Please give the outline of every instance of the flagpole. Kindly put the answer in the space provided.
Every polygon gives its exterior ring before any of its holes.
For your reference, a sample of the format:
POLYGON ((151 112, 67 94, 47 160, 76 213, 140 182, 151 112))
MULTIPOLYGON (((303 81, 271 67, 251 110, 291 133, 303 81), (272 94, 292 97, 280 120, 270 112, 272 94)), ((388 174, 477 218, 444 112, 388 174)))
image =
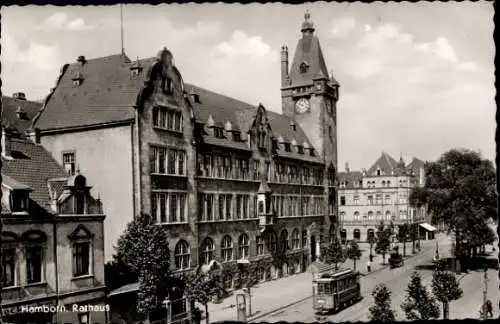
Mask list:
POLYGON ((121 54, 124 55, 124 40, 123 23, 123 5, 124 4, 120 3, 120 23, 121 41, 121 54))

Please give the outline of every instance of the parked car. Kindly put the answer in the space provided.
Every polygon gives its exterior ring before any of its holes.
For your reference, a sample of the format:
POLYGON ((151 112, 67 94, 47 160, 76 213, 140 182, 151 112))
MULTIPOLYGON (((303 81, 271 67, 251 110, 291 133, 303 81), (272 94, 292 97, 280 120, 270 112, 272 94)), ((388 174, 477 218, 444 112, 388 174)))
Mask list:
POLYGON ((397 252, 394 252, 390 254, 389 261, 390 267, 391 269, 403 266, 404 264, 404 260, 402 255, 397 252))

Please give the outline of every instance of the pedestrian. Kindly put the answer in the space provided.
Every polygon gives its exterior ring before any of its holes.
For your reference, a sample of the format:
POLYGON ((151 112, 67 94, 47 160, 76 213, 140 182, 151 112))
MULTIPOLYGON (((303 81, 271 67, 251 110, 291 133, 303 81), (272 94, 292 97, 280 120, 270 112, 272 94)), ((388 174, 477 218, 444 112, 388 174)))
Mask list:
POLYGON ((367 271, 370 272, 371 272, 371 264, 370 260, 368 260, 367 265, 367 271))

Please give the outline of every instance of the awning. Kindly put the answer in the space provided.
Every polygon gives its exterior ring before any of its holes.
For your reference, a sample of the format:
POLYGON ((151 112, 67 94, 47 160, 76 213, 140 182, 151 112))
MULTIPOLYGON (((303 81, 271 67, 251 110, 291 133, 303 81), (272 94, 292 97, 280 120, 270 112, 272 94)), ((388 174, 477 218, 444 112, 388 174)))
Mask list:
POLYGON ((113 297, 111 296, 119 295, 131 292, 135 292, 138 291, 139 287, 139 283, 136 282, 136 283, 127 284, 112 291, 108 294, 108 297, 113 297))
POLYGON ((426 230, 429 231, 436 231, 437 229, 431 225, 427 223, 420 223, 422 224, 418 224, 426 230))

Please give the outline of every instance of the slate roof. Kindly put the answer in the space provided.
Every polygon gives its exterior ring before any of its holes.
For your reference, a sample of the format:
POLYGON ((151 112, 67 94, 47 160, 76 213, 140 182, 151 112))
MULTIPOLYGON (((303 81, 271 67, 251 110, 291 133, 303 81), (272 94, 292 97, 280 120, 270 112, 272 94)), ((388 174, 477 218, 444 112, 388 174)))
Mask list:
POLYGON ((363 177, 363 176, 362 172, 358 171, 351 171, 347 172, 338 172, 337 178, 338 177, 338 182, 347 182, 345 189, 346 188, 354 188, 354 185, 355 181, 362 181, 363 177))
MULTIPOLYGON (((47 184, 47 180, 51 178, 63 178, 67 176, 64 170, 41 145, 38 145, 28 140, 22 139, 11 139, 11 149, 14 159, 10 160, 2 157, 2 177, 9 179, 13 179, 17 182, 29 187, 33 190, 29 195, 31 200, 30 209, 34 209, 38 212, 42 209, 50 213, 50 198, 47 184)), ((35 216, 37 213, 33 213, 35 216)))
POLYGON ((411 162, 407 165, 407 169, 412 171, 415 175, 418 175, 420 171, 420 168, 424 167, 425 163, 425 162, 415 157, 413 157, 411 162))
POLYGON ((8 128, 13 130, 19 134, 24 134, 30 127, 32 120, 40 109, 42 105, 40 102, 28 101, 6 96, 2 96, 1 100, 2 102, 1 121, 2 127, 8 128), (26 115, 26 119, 18 119, 18 111, 23 111, 26 115))
POLYGON ((313 35, 304 35, 298 42, 290 70, 289 76, 292 81, 291 86, 302 86, 312 84, 312 79, 319 77, 324 77, 328 79, 328 72, 320 44, 319 39, 313 35), (302 62, 305 62, 309 67, 306 73, 301 73, 299 67, 302 62))
POLYGON ((401 171, 397 161, 388 154, 386 152, 382 152, 381 156, 377 159, 375 163, 367 170, 367 174, 370 175, 376 175, 376 172, 379 167, 382 172, 384 173, 382 174, 390 175, 394 170, 394 174, 399 174, 397 173, 401 171))
MULTIPOLYGON (((144 73, 138 78, 134 79, 130 78, 130 67, 137 62, 132 61, 125 55, 118 54, 105 57, 87 60, 85 64, 73 63, 63 67, 55 89, 52 94, 47 97, 46 103, 41 109, 34 122, 34 126, 42 131, 103 124, 115 122, 132 120, 136 114, 134 108, 137 97, 144 83, 144 73), (83 82, 80 86, 74 87, 72 78, 79 73, 83 78, 83 82)), ((218 125, 223 126, 229 120, 235 129, 240 130, 243 134, 247 132, 257 112, 257 106, 211 91, 192 84, 185 83, 185 89, 187 93, 195 93, 199 95, 200 103, 191 100, 197 122, 206 123, 210 115, 218 125)), ((290 117, 265 110, 275 137, 282 136, 291 142, 294 138, 301 146, 304 142, 312 146, 301 128, 297 125, 294 131, 290 126, 292 121, 290 117)), ((212 138, 206 142, 214 141, 221 146, 245 149, 246 144, 236 142, 231 139, 222 140, 212 138)), ((139 60, 144 72, 153 64, 156 57, 139 60)), ((320 161, 320 157, 305 157, 306 160, 320 161)), ((301 158, 306 156, 296 153, 295 158, 301 158)), ((320 46, 313 41, 314 46, 320 46)))

